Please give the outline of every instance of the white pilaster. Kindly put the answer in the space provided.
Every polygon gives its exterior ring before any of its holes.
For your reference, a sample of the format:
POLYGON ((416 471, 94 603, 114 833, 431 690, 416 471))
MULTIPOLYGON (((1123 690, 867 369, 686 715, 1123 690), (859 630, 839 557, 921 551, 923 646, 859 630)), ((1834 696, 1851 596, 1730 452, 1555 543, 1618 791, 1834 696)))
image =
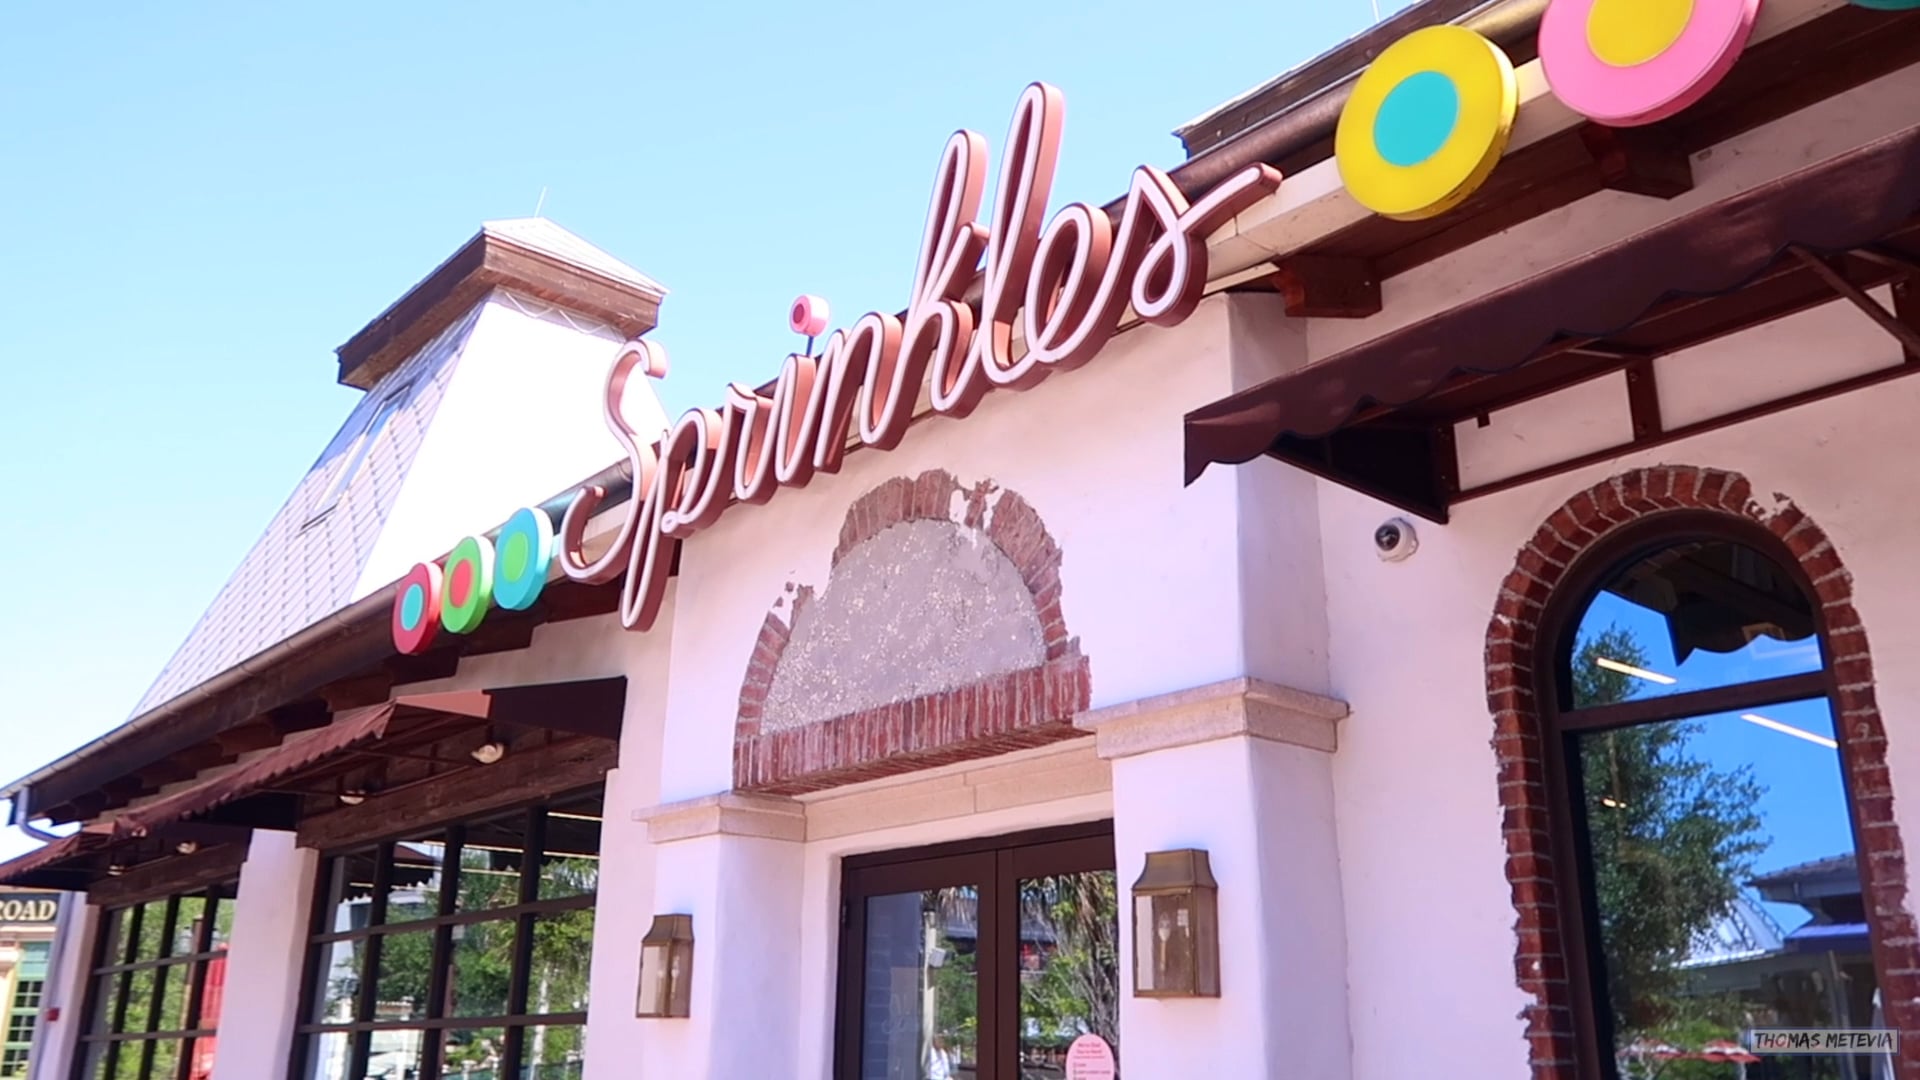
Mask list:
POLYGON ((642 933, 654 914, 692 914, 694 947, 690 1018, 640 1020, 646 1030, 639 1042, 638 1069, 626 1074, 653 1077, 700 1077, 704 1080, 764 1080, 774 1062, 785 1062, 789 1071, 797 1054, 800 974, 800 897, 803 886, 804 813, 799 804, 787 800, 727 794, 690 800, 643 813, 655 847, 656 871, 651 907, 633 913, 642 933))
POLYGON ((647 1037, 646 1022, 634 1018, 641 942, 650 921, 646 913, 652 903, 655 863, 645 824, 634 817, 637 807, 651 805, 652 785, 646 783, 643 771, 625 767, 608 771, 606 778, 586 1041, 585 1080, 628 1080, 641 1074, 635 1066, 647 1037))
POLYGON ((73 1062, 79 1051, 78 1038, 81 1032, 90 963, 102 919, 101 908, 87 903, 86 894, 74 893, 63 896, 57 921, 48 981, 29 1063, 29 1080, 67 1080, 73 1073, 73 1062))
POLYGON ((1095 733, 1098 751, 1113 762, 1116 861, 1122 890, 1131 885, 1152 850, 1206 849, 1219 887, 1221 994, 1218 999, 1144 999, 1132 997, 1132 905, 1123 903, 1121 1043, 1122 1073, 1139 1076, 1299 1077, 1303 1080, 1346 1080, 1352 1071, 1347 1016, 1345 937, 1330 764, 1343 703, 1244 677, 1084 714, 1076 724, 1095 733))
POLYGON ((285 1075, 294 1037, 309 920, 319 859, 316 852, 297 847, 292 833, 256 830, 240 875, 229 947, 213 1080, 250 1080, 285 1075))

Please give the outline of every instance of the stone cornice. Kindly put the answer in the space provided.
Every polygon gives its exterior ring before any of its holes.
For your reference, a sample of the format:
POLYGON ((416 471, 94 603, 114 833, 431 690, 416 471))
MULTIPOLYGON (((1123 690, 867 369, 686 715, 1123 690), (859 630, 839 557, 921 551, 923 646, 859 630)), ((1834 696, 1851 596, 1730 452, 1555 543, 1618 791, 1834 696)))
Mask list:
POLYGON ((634 811, 632 819, 647 823, 650 841, 657 844, 717 835, 730 835, 800 842, 806 839, 805 807, 791 799, 726 792, 634 811))
POLYGON ((1337 724, 1350 712, 1345 702, 1247 677, 1241 677, 1081 713, 1074 719, 1075 727, 1095 734, 1098 756, 1109 759, 1137 755, 1231 737, 1250 737, 1330 752, 1337 750, 1337 724))

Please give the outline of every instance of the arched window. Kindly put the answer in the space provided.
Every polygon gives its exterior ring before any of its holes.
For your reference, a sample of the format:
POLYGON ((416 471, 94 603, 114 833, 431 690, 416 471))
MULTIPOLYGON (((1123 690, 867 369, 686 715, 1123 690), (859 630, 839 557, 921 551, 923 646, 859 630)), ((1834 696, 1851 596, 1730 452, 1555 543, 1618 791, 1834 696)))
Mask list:
POLYGON ((1748 1062, 1755 1075, 1867 1080, 1891 1076, 1891 1059, 1869 1053, 1756 1060, 1741 1046, 1749 1029, 1865 1029, 1885 1027, 1844 758, 1820 603, 1799 565, 1763 527, 1719 514, 1670 513, 1645 518, 1603 540, 1570 566, 1543 613, 1540 700, 1565 953, 1582 1075, 1621 1080, 1667 1075, 1735 1075, 1733 1063, 1705 1073, 1706 1062, 1748 1062))

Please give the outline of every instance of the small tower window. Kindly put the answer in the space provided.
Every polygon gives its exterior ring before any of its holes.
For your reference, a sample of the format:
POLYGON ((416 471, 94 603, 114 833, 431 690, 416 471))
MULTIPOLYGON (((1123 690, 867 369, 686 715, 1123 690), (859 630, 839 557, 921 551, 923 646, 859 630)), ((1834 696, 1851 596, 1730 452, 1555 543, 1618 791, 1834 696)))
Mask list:
POLYGON ((302 527, 308 527, 322 520, 330 514, 356 476, 364 466, 373 445, 406 400, 412 387, 407 383, 387 394, 371 413, 362 429, 344 454, 345 460, 328 486, 323 497, 317 502, 302 527))

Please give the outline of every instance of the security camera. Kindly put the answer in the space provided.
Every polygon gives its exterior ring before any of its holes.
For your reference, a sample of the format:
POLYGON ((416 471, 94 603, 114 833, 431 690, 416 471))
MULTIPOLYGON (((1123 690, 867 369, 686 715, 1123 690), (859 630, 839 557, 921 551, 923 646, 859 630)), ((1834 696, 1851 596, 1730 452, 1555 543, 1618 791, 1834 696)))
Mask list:
POLYGON ((1417 551, 1418 541, 1413 525, 1403 518, 1394 518, 1383 523, 1373 532, 1376 552, 1382 561, 1396 562, 1405 560, 1417 551))

